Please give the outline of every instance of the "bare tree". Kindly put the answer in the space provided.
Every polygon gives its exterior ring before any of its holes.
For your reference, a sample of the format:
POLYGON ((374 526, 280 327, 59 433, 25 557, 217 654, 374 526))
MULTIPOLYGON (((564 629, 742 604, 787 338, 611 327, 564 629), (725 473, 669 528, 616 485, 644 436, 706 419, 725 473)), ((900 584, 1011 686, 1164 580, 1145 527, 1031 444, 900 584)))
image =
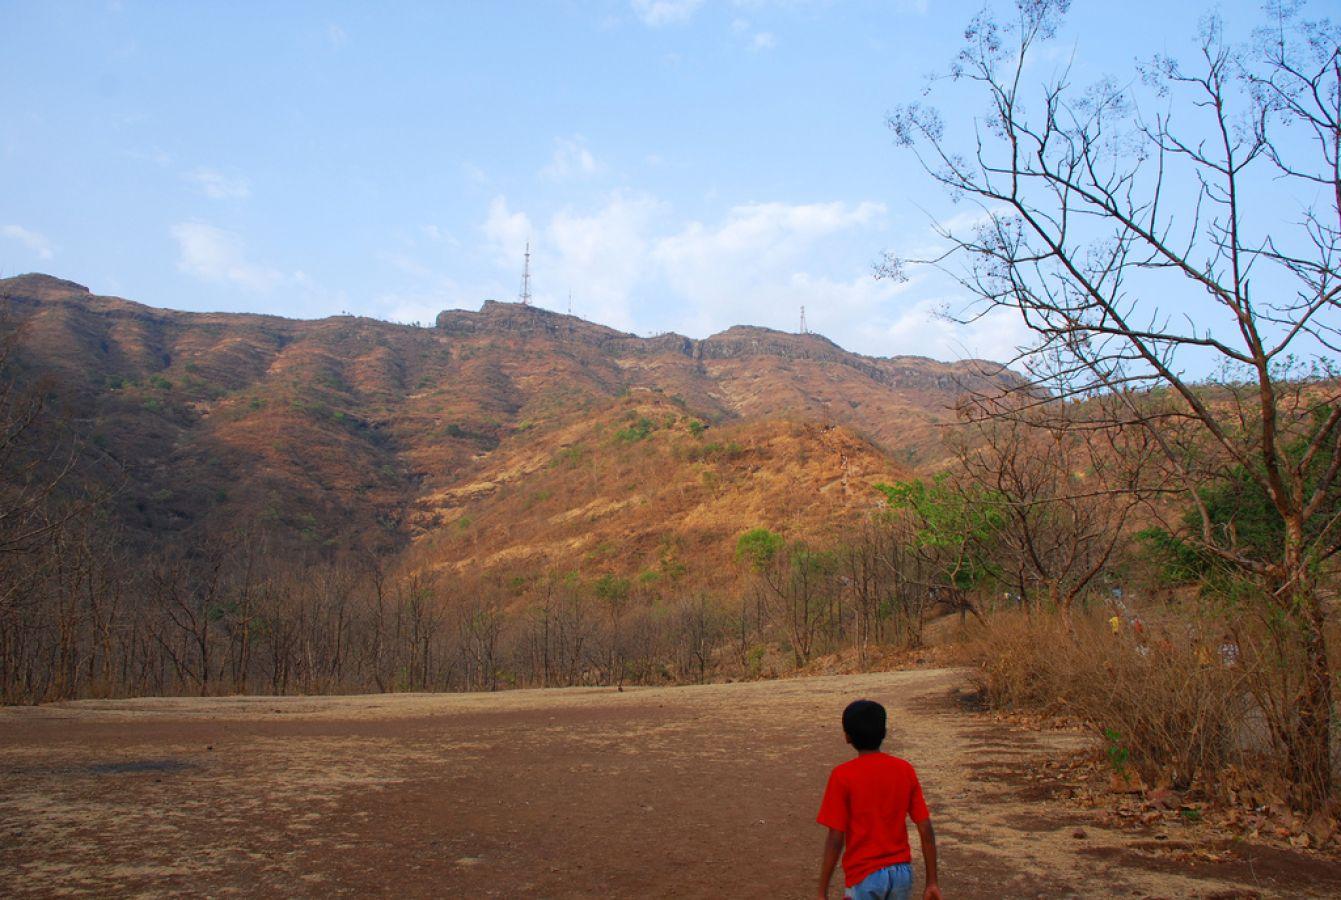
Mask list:
POLYGON ((62 447, 59 439, 47 432, 59 431, 43 420, 50 414, 45 394, 53 387, 44 379, 32 380, 21 378, 18 372, 18 352, 22 336, 22 327, 6 317, 0 319, 0 469, 4 474, 0 487, 0 552, 13 552, 22 549, 27 542, 39 539, 58 525, 42 514, 43 504, 73 467, 76 456, 71 447, 62 447), (52 467, 53 456, 59 463, 52 467))
POLYGON ((501 655, 500 641, 504 624, 504 617, 496 597, 490 594, 467 601, 458 611, 459 644, 463 662, 463 678, 466 689, 495 691, 499 688, 501 655))
POLYGON ((961 466, 972 482, 986 490, 1003 514, 1001 526, 993 533, 1000 579, 1013 588, 1021 604, 1030 609, 1044 598, 1068 620, 1075 601, 1106 569, 1126 535, 1126 523, 1145 496, 1141 479, 1152 450, 1139 431, 1124 441, 1124 452, 1115 455, 1108 435, 1070 426, 1069 413, 1024 400, 1032 409, 991 418, 971 417, 967 434, 961 434, 956 450, 961 466))
POLYGON ((743 534, 738 541, 736 552, 737 559, 748 563, 757 580, 758 597, 772 619, 781 626, 791 647, 796 667, 800 668, 809 661, 829 601, 836 587, 837 563, 833 552, 813 550, 802 541, 787 542, 782 536, 761 527, 743 534))
POLYGON ((692 679, 699 684, 705 681, 713 650, 719 636, 720 618, 717 607, 706 595, 696 592, 682 599, 676 612, 675 633, 675 645, 680 675, 683 679, 692 679))
MULTIPOLYGON (((1193 62, 1157 56, 1135 82, 1104 81, 1083 91, 1073 86, 1069 66, 1032 89, 1027 70, 1067 9, 1066 0, 1018 0, 1014 20, 1004 23, 985 13, 973 21, 949 78, 932 89, 970 91, 988 102, 960 154, 937 111, 921 103, 901 107, 889 120, 898 141, 914 150, 933 179, 981 208, 980 223, 969 233, 944 231, 952 249, 934 262, 957 277, 975 298, 964 319, 1004 310, 1020 314, 1037 339, 1021 359, 1033 381, 1023 393, 1077 414, 1081 426, 1113 435, 1140 429, 1160 451, 1150 481, 1160 491, 1179 491, 1198 515, 1185 539, 1261 586, 1265 602, 1293 627, 1307 670, 1290 729, 1287 766, 1302 803, 1318 803, 1331 795, 1332 680, 1325 640, 1327 569, 1341 549, 1341 510, 1331 498, 1341 465, 1341 414, 1334 359, 1341 343, 1341 34, 1329 21, 1304 21, 1293 4, 1271 4, 1270 22, 1247 48, 1230 45, 1218 20, 1208 18, 1193 62), (1209 511, 1198 488, 1235 477, 1247 478, 1279 518, 1280 539, 1265 553, 1242 544, 1209 511), (1189 366, 1220 374, 1200 382, 1187 374, 1189 366)), ((977 411, 984 417, 1011 416, 1031 404, 984 402, 977 411)), ((891 257, 885 271, 898 275, 903 263, 891 257)))

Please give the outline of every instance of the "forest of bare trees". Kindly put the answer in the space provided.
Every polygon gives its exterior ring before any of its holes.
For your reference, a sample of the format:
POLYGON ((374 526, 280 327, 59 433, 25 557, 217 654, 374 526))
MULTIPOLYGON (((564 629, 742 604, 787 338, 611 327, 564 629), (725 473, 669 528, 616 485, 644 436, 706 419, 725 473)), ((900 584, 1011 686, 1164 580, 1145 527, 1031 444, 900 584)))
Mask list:
POLYGON ((735 598, 711 595, 701 589, 606 575, 585 579, 572 572, 510 577, 505 584, 466 583, 422 572, 387 572, 385 561, 365 554, 300 563, 272 551, 260 535, 219 535, 192 547, 132 560, 104 525, 95 521, 68 520, 3 558, 8 594, 0 619, 0 694, 9 703, 127 695, 479 690, 524 686, 688 682, 718 677, 755 677, 787 671, 819 654, 853 646, 864 656, 875 646, 915 646, 928 613, 924 592, 913 588, 889 523, 873 519, 850 546, 818 550, 779 541, 778 555, 735 598))

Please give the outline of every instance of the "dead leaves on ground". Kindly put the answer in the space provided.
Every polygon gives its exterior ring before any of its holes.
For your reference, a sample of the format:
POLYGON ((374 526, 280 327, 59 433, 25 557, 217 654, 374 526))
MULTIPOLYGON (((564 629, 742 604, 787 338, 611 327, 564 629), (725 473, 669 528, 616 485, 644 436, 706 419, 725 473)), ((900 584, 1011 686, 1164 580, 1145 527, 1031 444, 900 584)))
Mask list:
POLYGON ((1285 847, 1341 856, 1341 807, 1306 815, 1289 807, 1285 784, 1271 784, 1248 773, 1233 771, 1222 772, 1222 783, 1230 786, 1217 802, 1190 792, 1176 790, 1167 783, 1151 786, 1131 767, 1115 772, 1105 759, 1092 752, 1082 752, 1063 759, 1043 761, 1018 775, 1028 782, 1056 785, 1054 794, 1094 811, 1095 825, 1130 832, 1154 833, 1155 840, 1168 841, 1174 834, 1196 843, 1184 848, 1184 840, 1164 844, 1179 857, 1224 863, 1234 855, 1225 847, 1246 839, 1285 847))

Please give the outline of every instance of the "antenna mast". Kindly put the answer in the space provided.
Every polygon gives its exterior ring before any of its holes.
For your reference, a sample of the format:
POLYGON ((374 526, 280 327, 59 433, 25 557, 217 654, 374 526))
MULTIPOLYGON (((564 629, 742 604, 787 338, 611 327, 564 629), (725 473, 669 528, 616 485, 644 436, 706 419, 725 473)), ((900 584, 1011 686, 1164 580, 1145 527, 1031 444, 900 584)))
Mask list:
POLYGON ((530 306, 531 297, 529 262, 530 258, 529 243, 527 240, 524 257, 524 268, 519 299, 524 306, 530 306))
POLYGON ((809 334, 808 330, 804 304, 800 308, 799 334, 809 334))

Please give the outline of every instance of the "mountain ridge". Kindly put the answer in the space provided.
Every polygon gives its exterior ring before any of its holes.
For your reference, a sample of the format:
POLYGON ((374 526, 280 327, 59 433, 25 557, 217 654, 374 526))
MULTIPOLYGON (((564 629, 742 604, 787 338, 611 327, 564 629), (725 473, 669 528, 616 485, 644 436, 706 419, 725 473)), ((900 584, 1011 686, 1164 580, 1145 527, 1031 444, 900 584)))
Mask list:
POLYGON ((871 356, 848 350, 827 337, 813 332, 794 333, 753 325, 735 325, 704 338, 696 339, 672 331, 643 337, 544 308, 490 299, 484 301, 480 311, 453 309, 439 313, 435 326, 450 334, 473 334, 492 328, 521 333, 543 331, 553 337, 583 340, 610 349, 646 348, 641 352, 671 351, 695 359, 768 354, 797 358, 843 361, 855 366, 864 365, 886 377, 894 377, 911 366, 930 366, 947 369, 972 368, 976 377, 991 378, 999 375, 1009 379, 1020 377, 1001 364, 975 358, 947 362, 920 355, 871 356))
MULTIPOLYGON (((762 524, 816 535, 871 506, 871 481, 935 470, 947 456, 938 434, 964 389, 1012 385, 1019 377, 993 364, 861 356, 819 336, 740 325, 700 340, 674 334, 642 337, 548 310, 497 301, 440 314, 433 328, 348 316, 301 320, 256 313, 202 313, 153 308, 42 274, 0 280, 0 309, 21 324, 23 371, 58 379, 68 416, 80 439, 123 467, 126 486, 116 497, 114 517, 146 545, 260 523, 286 533, 295 547, 318 550, 354 544, 392 550, 418 544, 448 548, 424 565, 529 557, 524 541, 551 547, 590 544, 573 533, 573 521, 586 522, 608 542, 633 533, 647 546, 656 545, 656 515, 685 518, 687 545, 762 524), (514 498, 547 495, 546 480, 580 450, 583 474, 572 479, 571 510, 562 498, 522 502, 514 498), (439 533, 475 521, 470 553, 439 533), (861 475, 834 492, 838 472, 859 456, 861 475), (549 511, 543 527, 526 518, 538 502, 549 511), (639 476, 666 489, 642 490, 639 476)), ((545 565, 576 564, 549 552, 545 565)))

